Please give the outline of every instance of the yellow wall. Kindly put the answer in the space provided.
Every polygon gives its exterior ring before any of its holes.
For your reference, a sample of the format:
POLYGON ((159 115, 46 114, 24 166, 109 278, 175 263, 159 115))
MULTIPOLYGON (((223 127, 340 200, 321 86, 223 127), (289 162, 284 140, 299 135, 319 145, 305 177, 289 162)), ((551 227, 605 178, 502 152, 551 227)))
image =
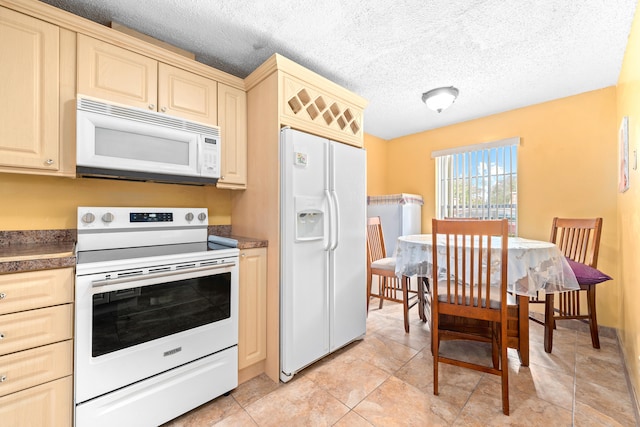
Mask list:
POLYGON ((203 207, 209 208, 209 225, 225 225, 231 223, 230 190, 219 190, 213 187, 179 185, 82 178, 77 179, 11 174, 0 174, 0 230, 32 230, 76 228, 76 212, 77 206, 203 207))
MULTIPOLYGON (((618 256, 616 206, 617 168, 616 88, 611 87, 482 118, 392 140, 385 147, 387 160, 386 189, 389 193, 404 192, 421 194, 425 201, 422 217, 422 228, 427 233, 431 227, 430 221, 435 212, 435 162, 430 156, 432 151, 519 136, 522 142, 518 150, 518 233, 521 237, 548 240, 553 216, 576 217, 603 217, 603 228, 598 267, 618 279, 617 262, 618 256)), ((618 281, 609 281, 599 286, 597 310, 600 324, 615 327, 620 325, 618 281)))
POLYGON ((386 165, 387 149, 387 141, 377 137, 365 133, 364 138, 364 147, 367 152, 367 195, 382 195, 387 194, 387 169, 386 165))
POLYGON ((640 242, 638 238, 640 234, 640 176, 638 170, 633 170, 633 152, 639 148, 640 128, 640 17, 636 13, 628 42, 617 89, 617 126, 624 115, 629 117, 629 147, 631 164, 630 169, 630 190, 617 195, 619 248, 619 268, 617 273, 620 278, 620 336, 628 370, 637 399, 640 382, 640 316, 638 309, 640 302, 640 288, 639 284, 640 272, 640 242))

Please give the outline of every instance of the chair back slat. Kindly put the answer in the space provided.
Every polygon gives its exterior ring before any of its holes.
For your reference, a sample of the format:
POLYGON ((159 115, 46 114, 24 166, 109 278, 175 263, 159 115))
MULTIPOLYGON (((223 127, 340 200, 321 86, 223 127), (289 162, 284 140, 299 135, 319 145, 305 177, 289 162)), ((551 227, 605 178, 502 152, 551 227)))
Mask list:
POLYGON ((508 222, 504 220, 480 220, 472 221, 438 220, 433 220, 432 236, 434 283, 434 300, 438 299, 441 313, 455 315, 462 310, 467 316, 482 319, 497 319, 501 310, 495 303, 506 300, 506 281, 508 245, 508 222), (498 267, 500 283, 492 283, 492 273, 491 266, 498 267), (492 238, 498 238, 502 247, 497 256, 493 249, 492 238), (445 243, 444 247, 438 247, 439 235, 445 243))
POLYGON ((386 257, 386 253, 382 228, 380 220, 380 217, 371 217, 367 219, 367 247, 370 259, 369 258, 369 263, 386 257))
POLYGON ((564 255, 574 261, 589 265, 596 268, 597 264, 602 224, 602 218, 576 219, 555 217, 553 220, 550 241, 556 244, 564 255))

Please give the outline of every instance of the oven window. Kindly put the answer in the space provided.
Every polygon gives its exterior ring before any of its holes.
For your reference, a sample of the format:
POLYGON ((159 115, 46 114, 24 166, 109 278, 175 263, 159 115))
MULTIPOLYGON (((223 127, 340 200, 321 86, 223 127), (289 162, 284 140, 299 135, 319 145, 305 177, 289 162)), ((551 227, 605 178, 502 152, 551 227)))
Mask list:
POLYGON ((153 285, 93 295, 92 348, 92 356, 96 357, 122 349, 228 318, 230 317, 231 285, 231 272, 214 275, 153 285))

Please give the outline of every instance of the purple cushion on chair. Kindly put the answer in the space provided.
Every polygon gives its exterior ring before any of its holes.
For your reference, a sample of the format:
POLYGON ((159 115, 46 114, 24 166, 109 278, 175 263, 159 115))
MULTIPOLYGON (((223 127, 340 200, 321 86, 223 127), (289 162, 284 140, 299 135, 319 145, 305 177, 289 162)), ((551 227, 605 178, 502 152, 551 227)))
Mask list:
POLYGON ((577 262, 567 258, 569 264, 574 273, 579 284, 587 285, 596 284, 612 279, 611 277, 595 268, 579 262, 577 262))

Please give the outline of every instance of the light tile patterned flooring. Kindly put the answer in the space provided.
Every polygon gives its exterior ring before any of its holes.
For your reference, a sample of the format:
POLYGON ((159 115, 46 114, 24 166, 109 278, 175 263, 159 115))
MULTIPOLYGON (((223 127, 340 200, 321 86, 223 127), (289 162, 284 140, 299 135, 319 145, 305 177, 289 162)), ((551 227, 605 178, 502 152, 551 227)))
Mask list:
MULTIPOLYGON (((545 353, 543 347, 543 327, 530 321, 530 367, 521 367, 516 351, 509 348, 509 364, 510 416, 502 415, 499 377, 458 367, 440 364, 440 396, 433 396, 433 368, 428 327, 418 320, 415 308, 410 312, 411 332, 404 334, 401 305, 387 302, 381 311, 374 301, 368 316, 366 337, 327 357, 299 373, 287 384, 276 384, 263 374, 241 385, 228 396, 222 396, 168 423, 165 427, 208 426, 478 426, 499 425, 544 426, 636 426, 635 412, 623 370, 621 355, 615 339, 601 336, 601 350, 592 349, 589 333, 559 326, 554 335, 553 354, 545 353)), ((442 351, 490 361, 490 351, 484 344, 455 341, 442 343, 442 351)))

